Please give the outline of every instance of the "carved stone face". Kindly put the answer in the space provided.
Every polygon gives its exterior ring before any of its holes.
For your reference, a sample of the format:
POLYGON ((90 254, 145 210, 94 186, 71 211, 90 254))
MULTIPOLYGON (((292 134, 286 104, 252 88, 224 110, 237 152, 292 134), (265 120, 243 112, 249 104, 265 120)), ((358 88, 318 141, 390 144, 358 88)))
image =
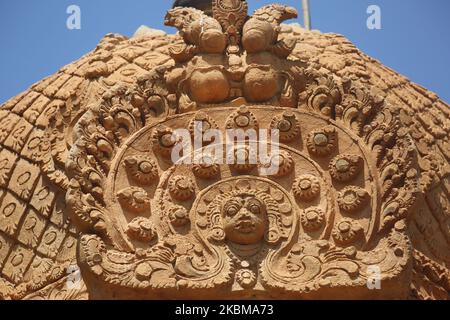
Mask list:
POLYGON ((254 244, 262 240, 264 237, 267 225, 267 213, 265 204, 253 195, 248 194, 244 194, 226 200, 222 208, 223 226, 226 237, 228 240, 239 244, 254 244))

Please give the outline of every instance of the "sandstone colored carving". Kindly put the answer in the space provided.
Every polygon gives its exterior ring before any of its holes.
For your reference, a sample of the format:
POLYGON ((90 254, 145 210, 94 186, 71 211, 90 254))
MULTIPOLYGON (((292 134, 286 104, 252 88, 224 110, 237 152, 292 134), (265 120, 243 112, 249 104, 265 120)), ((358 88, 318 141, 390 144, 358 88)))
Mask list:
MULTIPOLYGON (((0 299, 129 299, 189 298, 402 299, 449 299, 450 284, 450 140, 450 108, 436 96, 366 56, 342 36, 312 32, 280 23, 297 15, 294 9, 280 5, 269 5, 248 16, 246 1, 214 0, 211 17, 196 9, 176 7, 167 13, 166 23, 179 29, 180 35, 147 34, 130 40, 120 35, 107 35, 92 52, 4 104, 0 110, 0 299), (273 160, 281 164, 278 173, 268 176, 262 174, 265 163, 231 166, 206 159, 200 164, 172 163, 170 155, 179 138, 170 135, 179 128, 187 128, 191 135, 210 127, 224 132, 228 128, 280 129, 280 156, 273 160), (372 266, 379 267, 382 290, 368 290, 372 266), (82 274, 77 286, 66 286, 77 267, 82 274), (194 119, 204 124, 197 128, 194 119)), ((245 146, 227 156, 235 157, 238 151, 250 158, 245 146)), ((202 144, 200 150, 219 141, 202 144)))

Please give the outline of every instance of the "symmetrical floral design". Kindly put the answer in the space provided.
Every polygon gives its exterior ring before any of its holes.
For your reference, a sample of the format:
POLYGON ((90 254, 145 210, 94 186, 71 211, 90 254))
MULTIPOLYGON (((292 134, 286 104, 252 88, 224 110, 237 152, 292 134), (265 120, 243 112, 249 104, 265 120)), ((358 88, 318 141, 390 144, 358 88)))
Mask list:
POLYGON ((316 177, 312 175, 302 175, 295 180, 293 184, 293 191, 296 198, 302 201, 312 201, 320 195, 320 180, 316 177))
POLYGON ((288 143, 293 141, 297 138, 299 138, 300 130, 299 122, 294 113, 290 111, 286 111, 280 116, 274 117, 271 123, 271 130, 279 130, 279 140, 284 143, 288 143))
POLYGON ((333 152, 337 145, 337 136, 336 129, 333 127, 329 126, 322 129, 315 130, 308 135, 307 141, 307 145, 308 149, 313 155, 318 156, 328 156, 333 152))
POLYGON ((236 272, 236 281, 245 289, 249 289, 253 287, 256 283, 256 277, 253 271, 248 269, 242 269, 236 272))
POLYGON ((329 168, 331 174, 334 179, 340 182, 347 182, 353 179, 360 173, 363 162, 360 156, 356 155, 350 155, 344 154, 336 156, 331 162, 330 165, 330 170, 329 168))
POLYGON ((132 211, 136 213, 141 213, 147 210, 150 211, 150 199, 147 193, 144 189, 137 187, 129 187, 118 192, 117 197, 121 205, 127 210, 132 211))
POLYGON ((169 190, 171 195, 176 199, 182 201, 188 200, 194 196, 195 191, 193 181, 188 178, 184 176, 174 176, 169 182, 169 190))
POLYGON ((316 231, 322 227, 324 225, 325 221, 325 215, 322 209, 312 207, 314 208, 309 208, 304 211, 301 216, 301 221, 303 228, 307 231, 316 231))
POLYGON ((362 235, 362 229, 361 225, 357 222, 353 220, 349 219, 344 219, 337 223, 333 231, 333 237, 336 242, 341 245, 348 245, 353 243, 359 239, 362 235))
POLYGON ((157 166, 155 161, 151 159, 145 157, 139 156, 131 156, 124 160, 124 166, 126 166, 127 170, 132 178, 137 182, 143 185, 147 185, 155 183, 159 176, 158 166, 157 166))
MULTIPOLYGON (((67 161, 67 169, 71 182, 66 196, 70 212, 81 233, 78 257, 81 266, 107 287, 133 289, 138 296, 157 295, 162 292, 198 292, 215 297, 227 292, 252 293, 256 290, 302 297, 314 296, 324 289, 366 288, 367 266, 376 260, 387 281, 398 279, 410 265, 409 242, 406 229, 398 228, 398 222, 406 218, 415 201, 418 185, 418 170, 411 136, 399 129, 398 110, 362 91, 350 81, 338 82, 319 68, 301 61, 286 59, 293 46, 279 37, 279 23, 296 15, 292 8, 276 5, 264 7, 248 18, 246 1, 215 0, 212 18, 191 8, 175 8, 167 14, 166 23, 178 27, 185 43, 171 51, 175 64, 137 81, 136 87, 109 91, 96 107, 79 119, 74 136, 75 141, 67 161), (227 154, 227 163, 216 162, 212 155, 199 163, 182 162, 173 164, 169 159, 180 138, 172 133, 186 127, 193 137, 211 128, 220 130, 273 128, 280 130, 279 154, 274 159, 281 166, 276 174, 265 176, 254 149, 249 148, 250 139, 244 139, 227 154), (178 114, 160 119, 156 114, 178 114), (364 180, 358 176, 364 170, 364 180)), ((194 157, 213 145, 205 143, 191 151, 194 157)), ((258 134, 253 140, 260 143, 258 134)))
POLYGON ((353 186, 347 187, 339 193, 338 200, 339 207, 343 210, 349 212, 354 212, 362 208, 370 200, 370 196, 367 191, 361 188, 353 186))

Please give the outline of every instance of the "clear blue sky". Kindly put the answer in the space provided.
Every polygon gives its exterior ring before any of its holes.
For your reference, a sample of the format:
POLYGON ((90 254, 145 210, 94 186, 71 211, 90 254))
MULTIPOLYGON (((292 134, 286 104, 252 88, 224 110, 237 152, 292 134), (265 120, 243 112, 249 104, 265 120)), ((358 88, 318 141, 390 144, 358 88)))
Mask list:
MULTIPOLYGON (((163 18, 167 9, 171 6, 172 0, 0 0, 0 103, 21 92, 40 79, 54 73, 63 66, 77 59, 94 48, 101 38, 109 32, 131 36, 138 27, 143 24, 173 32, 163 26, 163 18), (67 30, 66 25, 67 16, 66 9, 70 4, 77 4, 81 9, 82 30, 67 30)), ((450 103, 450 20, 448 16, 450 11, 450 0, 310 0, 314 27, 324 32, 333 32, 343 34, 356 44, 360 49, 416 82, 435 92, 446 101, 450 103), (368 30, 366 26, 367 15, 366 10, 371 3, 380 6, 382 11, 382 30, 368 30)), ((276 2, 292 5, 300 9, 301 0, 249 0, 252 10, 265 4, 276 2)))

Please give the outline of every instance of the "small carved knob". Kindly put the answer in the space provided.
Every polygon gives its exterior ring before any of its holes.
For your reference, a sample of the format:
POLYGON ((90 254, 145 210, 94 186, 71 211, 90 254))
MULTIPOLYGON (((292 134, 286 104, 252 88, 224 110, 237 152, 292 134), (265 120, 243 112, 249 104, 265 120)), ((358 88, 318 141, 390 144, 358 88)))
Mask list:
POLYGON ((149 219, 142 217, 137 217, 130 222, 127 229, 127 233, 129 237, 139 241, 145 242, 149 242, 153 240, 157 235, 155 228, 153 224, 149 219))
POLYGON ((304 211, 301 217, 301 221, 302 225, 306 231, 316 231, 320 229, 324 224, 325 220, 325 215, 322 209, 318 208, 308 208, 308 209, 304 211))
POLYGON ((286 151, 280 151, 279 154, 275 155, 271 158, 270 163, 265 167, 272 167, 276 169, 276 172, 272 175, 278 177, 283 177, 289 174, 293 171, 294 165, 294 161, 290 153, 286 151))
POLYGON ((251 129, 258 130, 259 126, 258 122, 255 116, 249 109, 247 106, 241 106, 238 110, 232 113, 227 121, 226 126, 227 129, 239 129, 246 130, 251 129))
POLYGON ((256 276, 254 272, 252 270, 248 269, 240 269, 236 274, 236 281, 245 289, 250 289, 254 287, 256 283, 256 276))
POLYGON ((203 156, 199 161, 199 163, 194 164, 193 167, 193 171, 195 176, 203 179, 210 179, 214 178, 219 175, 220 171, 220 166, 216 163, 215 164, 215 159, 209 156, 203 156))
POLYGON ((352 243, 358 240, 362 235, 363 230, 361 226, 358 222, 349 219, 345 219, 336 224, 332 234, 335 241, 339 244, 343 245, 347 245, 352 243))
POLYGON ((215 121, 205 113, 201 111, 197 113, 196 114, 189 124, 189 130, 191 134, 194 139, 201 139, 202 141, 202 145, 206 145, 215 141, 203 141, 203 135, 209 130, 213 129, 217 129, 218 127, 215 121))
POLYGON ((293 192, 296 198, 301 201, 311 201, 315 199, 319 196, 321 187, 320 186, 320 182, 318 178, 312 175, 306 174, 308 175, 303 175, 299 177, 294 181, 293 188, 293 192))
POLYGON ((118 192, 117 196, 120 203, 125 209, 137 213, 141 213, 150 210, 150 199, 147 193, 144 189, 137 187, 129 187, 118 192))
POLYGON ((154 272, 153 268, 149 263, 145 262, 138 264, 135 270, 135 274, 136 278, 140 281, 148 281, 151 277, 153 272, 154 272))
POLYGON ((338 198, 338 203, 340 208, 345 211, 349 212, 353 212, 357 211, 367 204, 370 198, 370 197, 367 191, 361 188, 353 186, 349 186, 344 189, 339 193, 338 198))
POLYGON ((158 167, 155 161, 146 157, 138 156, 132 156, 124 159, 124 166, 126 167, 127 171, 133 180, 143 185, 150 185, 156 181, 159 176, 158 167))
POLYGON ((190 222, 189 215, 187 211, 184 207, 180 206, 175 206, 170 209, 169 218, 170 221, 174 227, 181 227, 189 223, 190 222))
POLYGON ((155 151, 165 158, 170 158, 172 151, 173 147, 175 146, 178 141, 178 137, 177 137, 172 129, 162 125, 159 125, 155 130, 152 136, 152 145, 155 151))
POLYGON ((235 170, 242 173, 249 172, 255 168, 256 168, 258 160, 256 151, 254 148, 247 146, 237 146, 228 154, 227 161, 231 166, 235 170))
POLYGON ((359 155, 339 155, 333 159, 330 164, 330 173, 334 179, 340 182, 346 182, 351 180, 355 178, 359 173, 361 171, 362 159, 359 155))
POLYGON ((271 123, 271 130, 279 130, 279 138, 281 142, 287 143, 292 141, 299 136, 300 132, 300 126, 297 118, 295 114, 291 111, 286 111, 280 116, 274 118, 271 123))
POLYGON ((330 155, 337 145, 337 133, 335 128, 331 126, 328 126, 320 130, 313 131, 308 135, 307 144, 308 149, 311 154, 318 156, 326 156, 330 155))
POLYGON ((184 201, 191 199, 194 196, 195 192, 194 185, 191 179, 187 177, 178 175, 171 178, 169 182, 169 186, 168 186, 170 194, 177 200, 184 201))

